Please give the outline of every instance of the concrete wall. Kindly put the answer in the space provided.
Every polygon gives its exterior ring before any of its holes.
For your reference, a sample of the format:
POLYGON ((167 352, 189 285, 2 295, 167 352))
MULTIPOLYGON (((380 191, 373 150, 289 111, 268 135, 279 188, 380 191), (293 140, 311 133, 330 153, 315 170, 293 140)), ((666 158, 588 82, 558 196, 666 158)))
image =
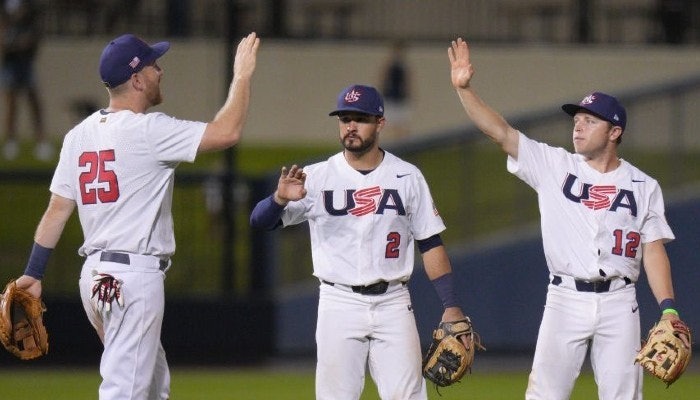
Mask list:
MULTIPOLYGON (((515 114, 554 107, 565 101, 576 101, 589 91, 598 90, 614 93, 650 84, 661 83, 700 72, 700 48, 651 46, 639 47, 532 46, 500 46, 475 43, 472 47, 472 61, 476 69, 474 84, 486 101, 506 115, 515 114)), ((351 83, 379 84, 379 72, 389 53, 385 42, 314 42, 267 40, 263 38, 253 90, 251 109, 243 144, 294 144, 307 142, 335 144, 337 125, 326 114, 333 107, 338 90, 351 83)), ((71 104, 78 99, 88 98, 100 105, 107 104, 106 90, 100 84, 97 69, 99 55, 108 38, 87 39, 49 39, 40 51, 37 69, 49 133, 59 140, 80 117, 72 111, 71 104)), ((162 85, 165 103, 155 109, 186 119, 210 120, 223 101, 227 89, 226 52, 224 45, 217 41, 194 40, 174 43, 172 49, 161 61, 165 76, 162 85)), ((414 43, 408 48, 408 63, 412 71, 415 98, 411 120, 413 133, 424 135, 468 123, 449 81, 449 66, 446 53, 451 37, 442 42, 414 43)), ((29 137, 25 119, 23 137, 29 137)))

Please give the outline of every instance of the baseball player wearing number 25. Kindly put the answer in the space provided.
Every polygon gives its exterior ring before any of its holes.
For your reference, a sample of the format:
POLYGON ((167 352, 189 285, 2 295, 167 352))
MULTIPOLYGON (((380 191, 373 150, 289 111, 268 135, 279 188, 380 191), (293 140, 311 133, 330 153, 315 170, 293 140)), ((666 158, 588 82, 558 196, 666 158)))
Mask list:
POLYGON ((547 297, 525 399, 560 400, 569 398, 590 344, 590 357, 600 399, 642 399, 642 368, 635 364, 635 357, 640 349, 640 324, 635 285, 640 273, 642 260, 651 289, 661 308, 661 319, 679 319, 675 309, 670 264, 663 244, 675 238, 665 219, 662 193, 658 182, 618 156, 618 149, 626 124, 626 111, 616 98, 600 92, 589 94, 578 104, 565 104, 561 108, 573 118, 572 138, 575 154, 534 141, 512 127, 501 116, 482 101, 471 85, 474 72, 467 43, 460 38, 452 42, 448 55, 451 65, 451 80, 467 114, 479 129, 500 146, 508 156, 507 169, 537 191, 544 251, 550 274, 547 297))
POLYGON ((240 41, 234 58, 233 77, 225 103, 210 122, 179 120, 159 112, 145 113, 148 109, 163 102, 159 84, 165 73, 157 61, 171 47, 167 41, 149 45, 132 34, 123 35, 107 43, 100 58, 99 73, 109 95, 109 105, 87 117, 66 134, 50 189, 52 194, 47 208, 36 230, 35 241, 25 272, 17 281, 17 287, 26 288, 38 298, 41 294, 41 283, 51 251, 57 244, 67 221, 77 206, 84 242, 77 252, 85 258, 79 282, 81 298, 88 318, 104 345, 100 366, 101 382, 98 395, 100 400, 153 399, 169 399, 170 373, 160 338, 164 308, 164 280, 175 246, 171 208, 175 168, 182 162, 193 162, 198 153, 225 149, 239 142, 248 111, 251 81, 255 68, 259 39, 252 33, 240 41))
POLYGON ((339 138, 344 150, 325 160, 302 169, 296 166, 282 168, 276 192, 258 203, 251 214, 251 226, 258 228, 270 229, 309 221, 314 275, 321 281, 316 332, 317 353, 316 398, 320 400, 359 400, 363 388, 367 364, 382 399, 427 399, 427 390, 421 367, 421 349, 408 287, 414 264, 414 242, 420 250, 427 275, 433 283, 444 305, 443 322, 464 319, 454 287, 450 262, 439 235, 446 228, 435 207, 427 184, 419 169, 379 147, 379 135, 385 124, 382 96, 375 88, 362 85, 352 85, 339 92, 336 109, 329 114, 338 118, 339 138))

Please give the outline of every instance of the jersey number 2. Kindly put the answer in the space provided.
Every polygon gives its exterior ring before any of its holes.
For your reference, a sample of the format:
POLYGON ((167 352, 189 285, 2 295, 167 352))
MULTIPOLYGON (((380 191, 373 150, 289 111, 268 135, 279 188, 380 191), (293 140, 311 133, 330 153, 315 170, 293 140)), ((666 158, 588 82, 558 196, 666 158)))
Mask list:
POLYGON ((385 251, 385 258, 399 258, 399 247, 401 243, 401 237, 400 233, 396 232, 390 232, 387 236, 387 243, 385 251))
POLYGON ((119 197, 119 187, 117 177, 114 171, 106 168, 105 162, 115 161, 114 150, 104 150, 97 152, 86 152, 81 154, 79 158, 79 167, 88 167, 87 171, 80 174, 79 179, 82 204, 96 204, 98 201, 102 203, 109 203, 117 201, 119 197), (106 187, 88 188, 88 185, 97 184, 106 184, 106 187))

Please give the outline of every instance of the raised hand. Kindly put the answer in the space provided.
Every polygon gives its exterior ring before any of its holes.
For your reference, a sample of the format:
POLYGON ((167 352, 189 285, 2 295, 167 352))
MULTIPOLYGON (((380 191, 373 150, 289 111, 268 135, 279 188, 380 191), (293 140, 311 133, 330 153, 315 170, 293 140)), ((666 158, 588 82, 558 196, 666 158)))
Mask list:
POLYGON ((274 195, 275 201, 279 204, 285 204, 290 201, 294 201, 299 200, 305 197, 307 192, 304 187, 306 176, 302 168, 301 168, 296 165, 294 165, 288 170, 286 166, 282 167, 277 190, 274 195))
POLYGON ((467 43, 462 38, 458 38, 456 41, 452 41, 451 48, 448 48, 448 55, 451 66, 451 79, 453 87, 464 89, 469 87, 470 81, 474 73, 474 70, 470 62, 469 55, 469 49, 467 43))
POLYGON ((254 32, 248 35, 239 42, 234 60, 234 77, 250 78, 255 70, 257 51, 260 43, 260 39, 256 37, 256 33, 254 32))

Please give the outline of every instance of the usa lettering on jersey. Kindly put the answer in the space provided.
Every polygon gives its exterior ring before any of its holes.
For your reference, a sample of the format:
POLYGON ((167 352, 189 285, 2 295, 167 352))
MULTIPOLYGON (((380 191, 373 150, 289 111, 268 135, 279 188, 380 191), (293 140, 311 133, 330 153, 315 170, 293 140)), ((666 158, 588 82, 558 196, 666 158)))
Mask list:
POLYGON ((334 201, 336 191, 332 190, 323 191, 323 197, 324 207, 327 213, 332 216, 344 216, 350 214, 354 216, 361 216, 371 214, 383 214, 388 210, 396 211, 396 215, 405 216, 406 212, 402 199, 397 189, 383 189, 378 186, 360 189, 348 189, 344 191, 342 204, 338 208, 334 201))
POLYGON ((636 201, 634 196, 634 192, 626 189, 619 189, 614 185, 594 185, 587 183, 580 184, 580 192, 577 194, 573 192, 573 186, 579 178, 572 174, 568 174, 562 187, 562 191, 566 198, 576 203, 580 203, 593 210, 607 209, 615 213, 620 208, 624 208, 628 209, 631 215, 636 217, 638 211, 636 201))

